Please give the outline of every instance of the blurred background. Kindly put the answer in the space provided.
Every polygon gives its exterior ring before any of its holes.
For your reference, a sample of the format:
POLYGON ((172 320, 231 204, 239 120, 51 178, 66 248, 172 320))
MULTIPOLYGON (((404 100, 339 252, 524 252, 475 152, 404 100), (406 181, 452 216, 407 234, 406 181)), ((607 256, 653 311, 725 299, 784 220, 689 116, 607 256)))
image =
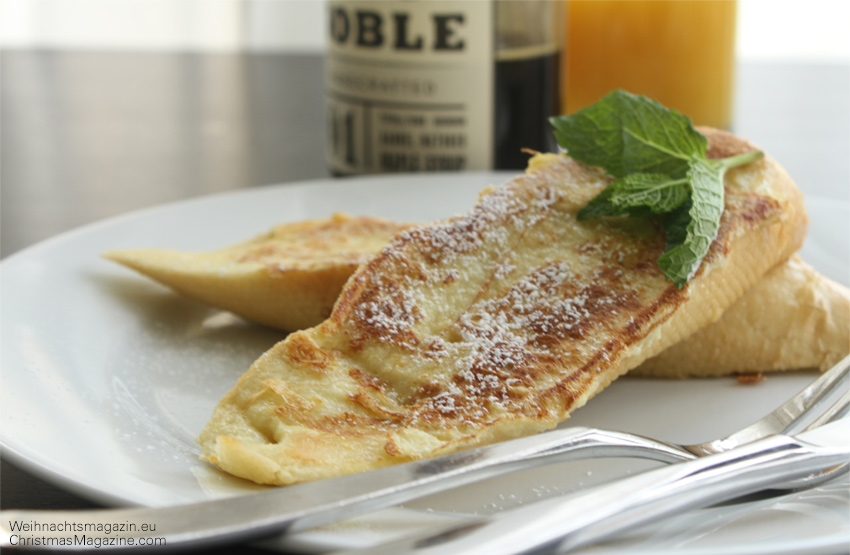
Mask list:
MULTIPOLYGON (((0 118, 0 179, 3 208, 0 233, 0 254, 5 256, 35 242, 84 223, 147 206, 217 191, 330 176, 326 156, 325 55, 328 32, 327 2, 323 0, 0 0, 0 118)), ((850 139, 850 2, 839 0, 738 0, 731 88, 731 130, 751 139, 782 161, 808 194, 848 199, 847 145, 850 139)), ((683 40, 692 31, 678 31, 670 40, 683 40)), ((638 4, 625 0, 623 8, 638 4)), ((718 68, 706 68, 712 76, 718 68)))
MULTIPOLYGON (((0 44, 6 48, 26 48, 194 50, 292 50, 321 52, 325 44, 325 0, 1 0, 0 44)), ((765 60, 791 60, 825 62, 847 62, 850 58, 850 42, 847 31, 850 20, 850 3, 838 0, 739 0, 737 54, 740 61, 765 60)))

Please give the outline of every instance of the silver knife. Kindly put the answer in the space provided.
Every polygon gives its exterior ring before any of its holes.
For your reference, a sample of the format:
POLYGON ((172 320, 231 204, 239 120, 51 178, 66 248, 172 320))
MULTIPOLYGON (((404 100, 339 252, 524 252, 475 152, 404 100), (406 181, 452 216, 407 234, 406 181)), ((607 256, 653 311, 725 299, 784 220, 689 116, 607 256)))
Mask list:
POLYGON ((606 456, 651 456, 654 460, 673 462, 682 460, 683 452, 671 447, 668 453, 659 451, 659 442, 610 431, 577 427, 559 430, 426 460, 403 464, 368 472, 229 498, 173 506, 74 511, 0 510, 0 548, 27 548, 75 551, 127 549, 150 546, 172 548, 223 544, 264 538, 285 532, 293 533, 466 484, 501 475, 520 469, 565 461, 606 456))
POLYGON ((637 527, 687 510, 706 506, 810 476, 850 461, 850 416, 794 436, 773 436, 726 452, 660 468, 564 497, 554 498, 487 517, 441 527, 435 531, 361 550, 345 551, 338 554, 401 555, 405 554, 426 555, 446 554, 459 555, 513 555, 521 553, 562 552, 591 544, 637 527))

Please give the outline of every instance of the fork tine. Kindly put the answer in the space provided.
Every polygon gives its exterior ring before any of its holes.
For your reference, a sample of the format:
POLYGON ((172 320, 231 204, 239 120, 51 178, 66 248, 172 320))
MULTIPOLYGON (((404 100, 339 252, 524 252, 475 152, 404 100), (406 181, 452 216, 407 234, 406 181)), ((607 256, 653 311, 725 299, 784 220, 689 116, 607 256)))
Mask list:
MULTIPOLYGON (((846 387, 850 373, 850 355, 848 355, 829 370, 823 374, 808 387, 773 412, 778 417, 787 419, 784 423, 783 433, 792 435, 810 428, 804 426, 806 418, 811 415, 823 410, 824 405, 830 400, 831 394, 842 386, 846 387)), ((824 419, 821 424, 830 421, 824 419)), ((824 415, 818 418, 819 422, 824 415)), ((814 427, 814 422, 810 426, 814 427)))
MULTIPOLYGON (((732 434, 720 442, 723 446, 722 450, 735 445, 743 445, 770 435, 781 434, 793 435, 805 430, 810 416, 824 410, 824 406, 839 388, 846 387, 850 373, 850 355, 848 355, 829 370, 824 373, 808 386, 760 420, 747 427, 732 434)), ((819 418, 820 423, 828 422, 819 418)))
POLYGON ((806 428, 807 431, 831 422, 846 415, 850 406, 850 389, 847 389, 838 400, 816 419, 806 428))

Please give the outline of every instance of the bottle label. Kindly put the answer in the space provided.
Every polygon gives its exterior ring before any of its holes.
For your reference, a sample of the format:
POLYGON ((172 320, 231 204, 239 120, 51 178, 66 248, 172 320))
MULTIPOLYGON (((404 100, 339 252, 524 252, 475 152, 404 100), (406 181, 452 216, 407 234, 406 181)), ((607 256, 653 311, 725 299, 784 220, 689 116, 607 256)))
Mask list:
POLYGON ((328 125, 328 164, 334 172, 344 174, 419 171, 450 171, 491 169, 493 161, 494 67, 493 4, 485 1, 465 2, 432 0, 413 2, 361 1, 330 1, 329 7, 330 32, 325 70, 328 125))

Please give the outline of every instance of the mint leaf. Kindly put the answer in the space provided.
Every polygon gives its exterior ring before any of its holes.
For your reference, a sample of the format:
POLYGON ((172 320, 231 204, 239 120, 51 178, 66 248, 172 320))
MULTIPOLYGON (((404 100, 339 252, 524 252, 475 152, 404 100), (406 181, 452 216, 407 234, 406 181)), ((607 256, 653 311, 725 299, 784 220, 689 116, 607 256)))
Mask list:
POLYGON ((707 144, 706 138, 694 129, 689 118, 656 102, 645 97, 618 90, 608 94, 598 102, 571 115, 551 118, 557 140, 570 156, 588 165, 601 167, 615 177, 623 177, 632 173, 656 173, 676 177, 683 177, 688 172, 688 161, 693 158, 704 158, 707 144))
POLYGON ((688 199, 687 179, 673 179, 660 174, 633 174, 614 181, 601 193, 578 212, 578 219, 581 220, 626 214, 632 217, 644 217, 653 214, 662 214, 672 211, 688 199))
POLYGON ((689 195, 687 186, 688 180, 684 178, 680 179, 674 179, 662 174, 653 174, 635 173, 614 181, 607 189, 613 189, 609 197, 609 202, 619 208, 632 208, 640 206, 647 206, 652 213, 659 214, 670 212, 686 201, 689 195))
POLYGON ((583 207, 577 212, 577 219, 581 221, 585 220, 625 214, 626 212, 614 205, 610 200, 613 189, 610 185, 598 195, 592 199, 583 207))
POLYGON ((612 202, 612 197, 617 194, 615 181, 578 211, 577 218, 580 221, 604 217, 626 215, 630 217, 646 217, 652 215, 652 211, 645 206, 633 205, 626 203, 616 203, 612 202))
POLYGON ((687 238, 687 227, 691 220, 690 211, 692 207, 692 201, 690 195, 683 204, 674 210, 664 216, 663 222, 666 233, 667 243, 665 252, 669 252, 685 242, 687 238))
POLYGON ((695 274, 708 251, 717 234, 724 205, 723 176, 725 169, 721 164, 706 160, 693 160, 688 175, 691 186, 691 196, 687 206, 687 217, 681 212, 674 211, 665 221, 665 228, 667 235, 667 247, 665 253, 657 261, 659 266, 678 288, 682 288, 689 279, 695 274))
POLYGON ((555 117, 550 120, 559 143, 571 157, 585 164, 601 167, 617 179, 578 212, 578 220, 616 216, 643 217, 662 214, 667 240, 666 252, 657 260, 666 277, 680 289, 695 274, 717 235, 724 206, 724 174, 727 169, 748 163, 764 156, 760 151, 748 152, 720 160, 706 160, 707 139, 693 128, 689 118, 650 99, 622 91, 614 91, 595 104, 568 116, 555 117))

